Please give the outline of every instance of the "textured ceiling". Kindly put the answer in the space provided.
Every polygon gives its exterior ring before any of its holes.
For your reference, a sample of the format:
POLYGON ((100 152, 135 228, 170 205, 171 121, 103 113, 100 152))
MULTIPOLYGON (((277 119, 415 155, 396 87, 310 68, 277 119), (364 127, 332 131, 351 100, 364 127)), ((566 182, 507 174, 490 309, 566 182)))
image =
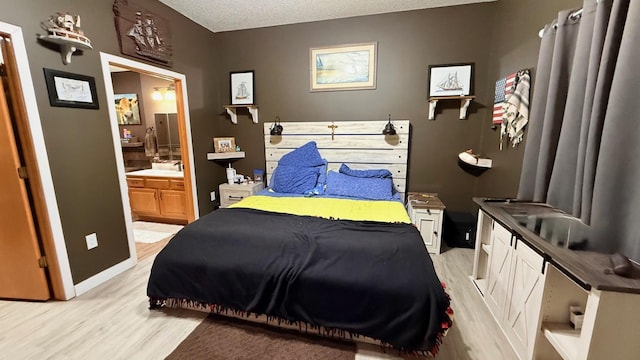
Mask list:
POLYGON ((229 31, 325 20, 412 10, 484 2, 490 2, 498 0, 317 0, 313 1, 305 0, 159 0, 163 3, 181 13, 188 18, 213 32, 229 31))

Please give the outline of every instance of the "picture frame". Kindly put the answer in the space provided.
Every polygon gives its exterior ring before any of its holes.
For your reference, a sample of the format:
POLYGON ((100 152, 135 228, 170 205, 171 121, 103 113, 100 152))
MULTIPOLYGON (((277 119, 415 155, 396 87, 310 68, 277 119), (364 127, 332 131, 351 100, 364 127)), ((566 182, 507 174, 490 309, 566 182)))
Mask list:
POLYGON ((473 91, 473 77, 474 63, 459 63, 454 64, 430 65, 428 71, 428 91, 429 97, 454 96, 465 96, 472 95, 473 91))
POLYGON ((115 105, 116 113, 119 125, 137 125, 141 124, 140 110, 139 106, 139 102, 137 94, 114 94, 115 101, 115 105))
POLYGON ((214 149, 215 153, 235 152, 236 146, 234 137, 222 137, 218 138, 213 138, 214 145, 214 149))
POLYGON ((87 109, 99 109, 99 106, 96 89, 95 78, 91 76, 81 75, 52 69, 44 68, 44 72, 50 105, 56 107, 86 108, 87 109))
POLYGON ((246 71, 240 71, 230 72, 230 97, 231 105, 253 105, 255 101, 255 93, 254 70, 248 70, 246 71))
POLYGON ((323 47, 315 47, 310 49, 310 92, 323 91, 357 90, 376 89, 377 43, 378 42, 370 42, 366 43, 351 44, 323 47))

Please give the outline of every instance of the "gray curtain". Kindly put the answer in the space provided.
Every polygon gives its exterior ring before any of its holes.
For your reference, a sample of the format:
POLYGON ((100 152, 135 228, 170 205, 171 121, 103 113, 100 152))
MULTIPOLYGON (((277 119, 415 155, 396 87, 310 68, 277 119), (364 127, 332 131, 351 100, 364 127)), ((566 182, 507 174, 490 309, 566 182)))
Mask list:
POLYGON ((545 27, 536 74, 529 132, 526 145, 518 198, 546 202, 579 218, 592 227, 591 245, 597 250, 609 252, 617 251, 640 261, 640 21, 640 2, 635 0, 584 0, 581 16, 575 16, 577 8, 560 12, 557 20, 545 27))

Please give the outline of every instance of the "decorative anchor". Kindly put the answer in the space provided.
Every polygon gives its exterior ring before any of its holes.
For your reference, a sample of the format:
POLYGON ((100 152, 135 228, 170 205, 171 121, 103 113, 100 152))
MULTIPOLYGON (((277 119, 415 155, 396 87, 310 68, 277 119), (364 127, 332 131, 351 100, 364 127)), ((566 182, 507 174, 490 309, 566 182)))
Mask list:
POLYGON ((332 142, 334 139, 334 130, 339 127, 332 122, 332 125, 329 125, 328 128, 330 128, 332 132, 331 134, 332 138, 332 142))

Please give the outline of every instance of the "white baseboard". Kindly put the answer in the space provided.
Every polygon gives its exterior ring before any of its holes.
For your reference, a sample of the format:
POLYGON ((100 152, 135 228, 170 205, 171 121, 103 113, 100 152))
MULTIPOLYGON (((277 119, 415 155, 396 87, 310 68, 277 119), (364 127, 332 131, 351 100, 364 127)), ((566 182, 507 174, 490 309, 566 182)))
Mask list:
POLYGON ((79 283, 75 285, 75 295, 79 296, 107 281, 122 273, 127 270, 135 266, 137 262, 135 258, 129 258, 79 283))

